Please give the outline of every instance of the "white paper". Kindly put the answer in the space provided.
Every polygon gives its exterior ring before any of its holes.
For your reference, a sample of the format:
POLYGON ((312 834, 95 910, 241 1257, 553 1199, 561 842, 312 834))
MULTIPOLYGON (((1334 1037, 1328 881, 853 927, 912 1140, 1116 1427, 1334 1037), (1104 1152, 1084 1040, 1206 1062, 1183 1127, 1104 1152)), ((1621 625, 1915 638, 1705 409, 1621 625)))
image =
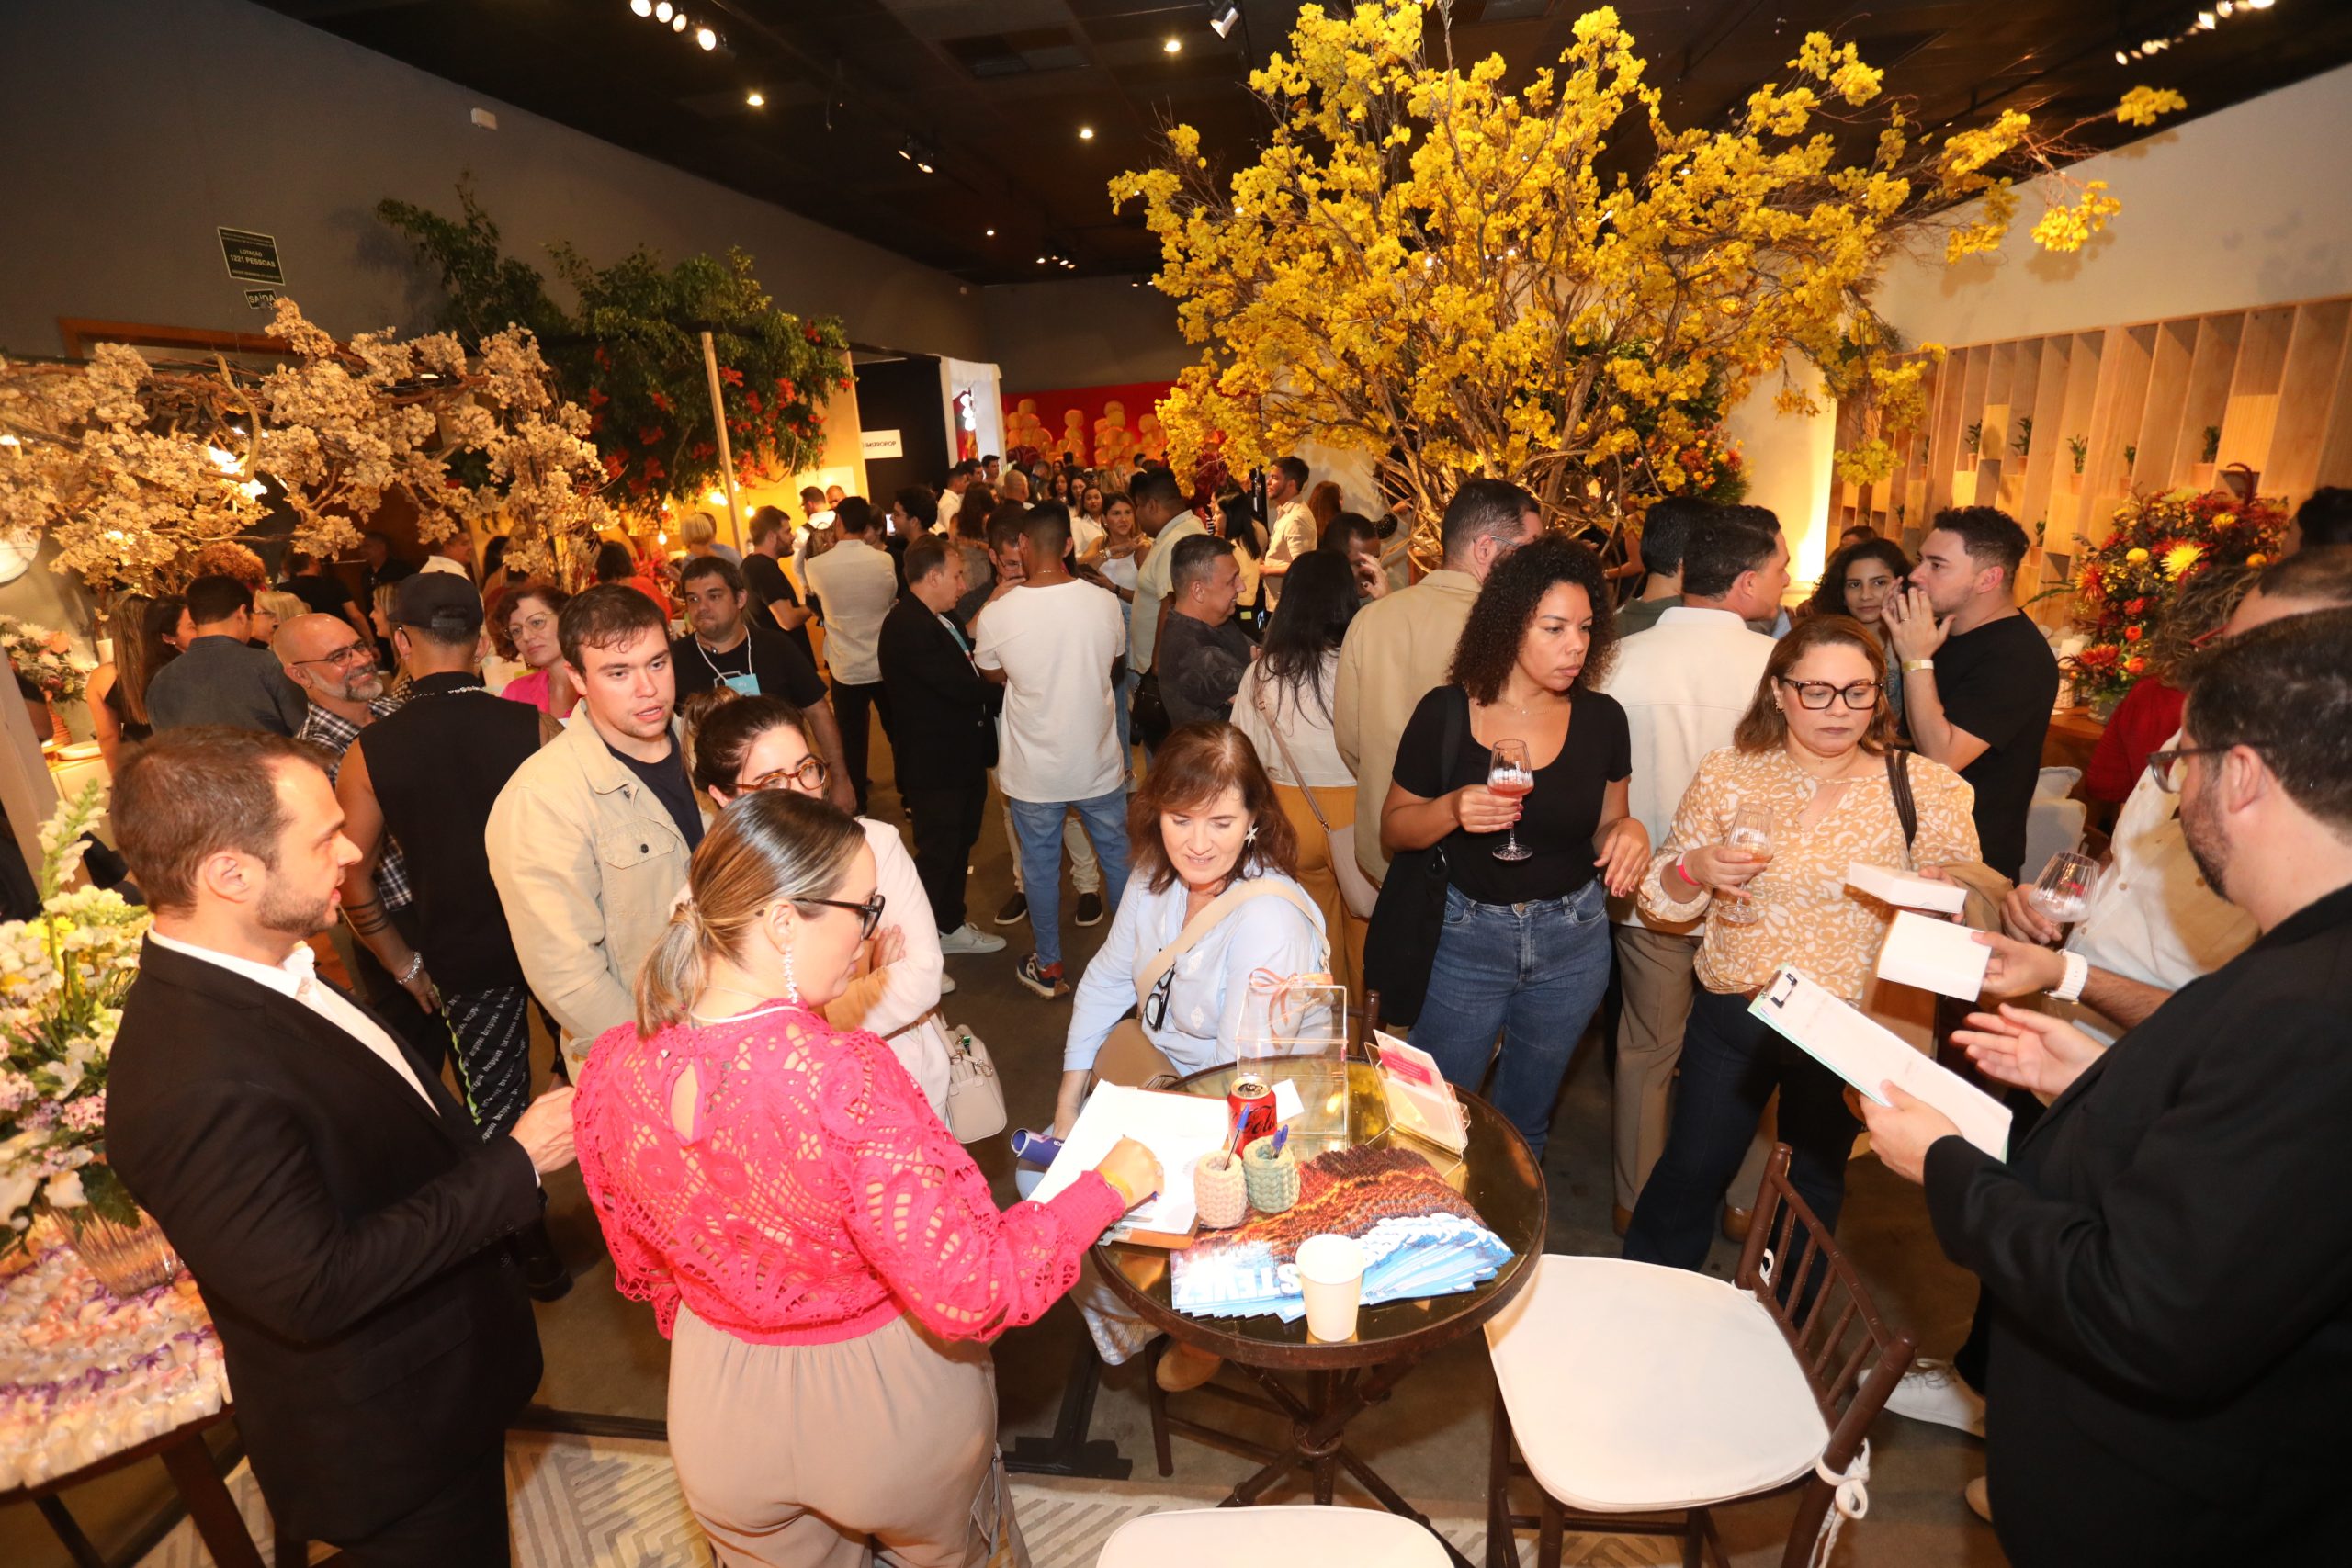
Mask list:
POLYGON ((1897 913, 1881 950, 1875 970, 1880 978, 1969 1001, 1978 998, 1992 949, 1974 942, 1973 929, 1903 909, 1897 913))
POLYGON ((1899 1037, 1790 966, 1783 965, 1760 993, 1748 1010, 1877 1103, 1887 1104, 1882 1087, 1888 1080, 1950 1117, 1966 1141, 1997 1159, 2006 1159, 2011 1116, 2006 1106, 1920 1053, 1899 1037))
POLYGON ((1955 914, 1963 911, 1968 891, 1957 884, 1934 881, 1910 873, 1852 862, 1846 874, 1846 884, 1890 905, 1955 914))
POLYGON ((1162 1168, 1162 1191, 1129 1211, 1120 1224, 1122 1228, 1176 1234, 1190 1230, 1197 1218, 1192 1169, 1201 1156, 1222 1146, 1230 1132, 1224 1098, 1145 1090, 1101 1083, 1088 1099, 1062 1149, 1031 1195, 1038 1201, 1049 1200, 1102 1162, 1122 1137, 1131 1137, 1149 1147, 1162 1168))

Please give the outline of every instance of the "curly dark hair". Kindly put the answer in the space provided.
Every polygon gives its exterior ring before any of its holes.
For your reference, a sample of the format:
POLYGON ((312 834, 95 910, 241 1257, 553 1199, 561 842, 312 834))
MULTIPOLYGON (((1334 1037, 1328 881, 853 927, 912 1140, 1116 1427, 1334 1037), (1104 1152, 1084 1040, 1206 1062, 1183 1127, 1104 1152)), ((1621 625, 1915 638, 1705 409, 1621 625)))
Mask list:
POLYGON ((1585 661, 1570 690, 1591 691, 1607 671, 1614 654, 1616 637, 1613 612, 1599 555, 1592 548, 1556 534, 1545 534, 1503 558, 1488 574, 1473 607, 1454 655, 1449 679, 1482 705, 1498 699, 1542 600, 1555 585, 1565 582, 1582 589, 1591 611, 1592 624, 1585 661))
POLYGON ((1899 544, 1888 539, 1871 536, 1838 550, 1826 566, 1812 601, 1814 614, 1850 615, 1844 587, 1846 574, 1857 562, 1876 558, 1889 569, 1899 587, 1907 578, 1915 566, 1899 544))

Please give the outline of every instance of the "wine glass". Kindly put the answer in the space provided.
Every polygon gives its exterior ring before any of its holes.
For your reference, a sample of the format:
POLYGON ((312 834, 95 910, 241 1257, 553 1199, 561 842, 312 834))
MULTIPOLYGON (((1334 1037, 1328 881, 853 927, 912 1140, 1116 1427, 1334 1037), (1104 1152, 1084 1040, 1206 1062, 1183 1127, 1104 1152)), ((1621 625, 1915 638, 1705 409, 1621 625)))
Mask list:
MULTIPOLYGON (((1535 782, 1524 743, 1516 739, 1498 740, 1492 749, 1487 785, 1492 794, 1520 800, 1531 793, 1535 782)), ((1493 858, 1512 863, 1529 858, 1533 852, 1517 842, 1513 822, 1505 845, 1494 850, 1493 858)))
POLYGON ((2062 930, 2058 941, 2051 945, 2064 945, 2065 928, 2084 919, 2097 874, 2097 864, 2091 858, 2071 851, 2053 853, 2026 897, 2030 907, 2062 930))
MULTIPOLYGON (((1724 837, 1724 847, 1743 851, 1753 856, 1769 861, 1772 851, 1773 825, 1770 810, 1759 806, 1742 806, 1736 809, 1724 837)), ((1762 917, 1750 879, 1746 897, 1717 900, 1716 908, 1726 923, 1744 926, 1755 924, 1762 917)))

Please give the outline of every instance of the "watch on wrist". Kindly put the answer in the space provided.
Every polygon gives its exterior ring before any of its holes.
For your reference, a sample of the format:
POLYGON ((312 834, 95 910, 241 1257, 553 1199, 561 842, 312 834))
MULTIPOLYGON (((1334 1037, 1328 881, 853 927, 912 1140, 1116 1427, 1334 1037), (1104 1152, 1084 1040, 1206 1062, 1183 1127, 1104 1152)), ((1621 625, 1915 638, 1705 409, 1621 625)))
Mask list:
POLYGON ((1932 671, 1935 663, 1931 657, 1905 660, 1900 666, 1905 673, 1913 673, 1924 671, 1932 671))
POLYGON ((2062 953, 2063 972, 2061 981, 2044 993, 2053 999, 2068 1003, 2079 1002, 2090 968, 2086 959, 2081 953, 2069 951, 2062 953))

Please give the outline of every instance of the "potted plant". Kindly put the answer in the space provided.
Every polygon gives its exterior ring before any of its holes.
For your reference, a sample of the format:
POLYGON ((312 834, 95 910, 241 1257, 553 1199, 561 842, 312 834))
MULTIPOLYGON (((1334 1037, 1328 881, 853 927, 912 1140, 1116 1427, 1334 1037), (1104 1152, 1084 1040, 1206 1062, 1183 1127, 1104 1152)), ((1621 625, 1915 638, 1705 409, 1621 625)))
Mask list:
POLYGON ((2069 479, 2069 493, 2079 494, 2083 488, 2088 445, 2086 436, 2079 434, 2069 438, 2067 444, 2072 464, 2069 479))
POLYGON ((160 1231, 103 1160, 107 1068, 122 1001, 134 977, 149 912, 109 890, 67 887, 84 857, 85 829, 99 815, 106 786, 95 779, 75 798, 62 803, 41 830, 40 912, 31 919, 0 924, 0 1256, 23 1248, 35 1221, 50 1216, 61 1224, 101 1283, 119 1296, 131 1296, 169 1280, 179 1266, 160 1231))
POLYGON ((2028 457, 2030 453, 2034 422, 2030 416, 2020 416, 2016 423, 2017 432, 2010 445, 2021 458, 2028 457))
POLYGON ((2200 490, 2212 489, 2222 433, 2219 425, 2209 425, 2203 429, 2199 461, 2192 467, 2191 481, 2194 488, 2200 490))

